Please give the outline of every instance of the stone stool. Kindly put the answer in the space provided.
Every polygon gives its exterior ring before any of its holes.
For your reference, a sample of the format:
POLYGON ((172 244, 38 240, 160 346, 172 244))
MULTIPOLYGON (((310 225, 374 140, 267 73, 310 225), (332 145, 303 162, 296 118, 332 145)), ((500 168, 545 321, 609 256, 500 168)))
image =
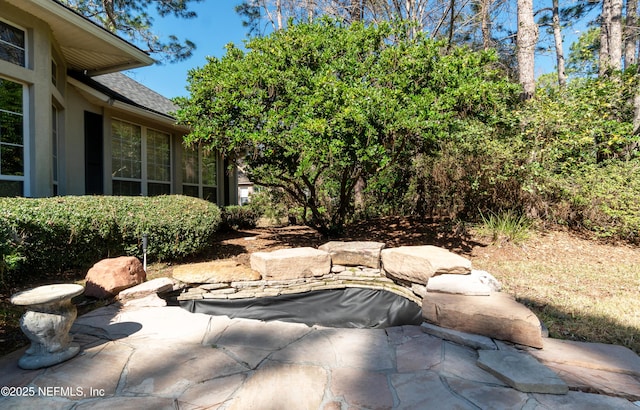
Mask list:
POLYGON ((18 365, 24 369, 36 369, 51 366, 69 359, 77 355, 80 349, 78 345, 73 343, 69 331, 77 315, 76 307, 70 302, 73 297, 81 294, 85 290, 81 285, 73 284, 56 284, 42 286, 15 294, 11 298, 11 303, 26 307, 27 311, 22 317, 20 323, 22 331, 31 341, 31 345, 20 359, 18 365))

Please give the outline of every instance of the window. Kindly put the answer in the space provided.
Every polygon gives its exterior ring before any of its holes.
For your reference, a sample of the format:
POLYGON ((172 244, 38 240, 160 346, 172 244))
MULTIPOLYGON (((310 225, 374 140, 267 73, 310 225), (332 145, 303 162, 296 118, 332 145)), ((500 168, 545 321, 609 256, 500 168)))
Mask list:
POLYGON ((184 150, 182 160, 183 194, 188 196, 199 197, 215 203, 217 200, 217 161, 215 153, 205 153, 200 150, 184 150))
POLYGON ((52 106, 52 161, 53 191, 53 195, 56 196, 58 195, 58 109, 54 106, 52 106))
POLYGON ((112 123, 112 159, 113 195, 142 195, 141 185, 142 177, 142 128, 139 126, 115 120, 112 123))
POLYGON ((170 135, 155 130, 147 129, 147 167, 148 189, 148 195, 162 195, 171 193, 171 162, 170 135))
POLYGON ((23 195, 24 173, 24 143, 23 132, 24 122, 23 99, 23 85, 0 78, 0 196, 18 196, 23 195))
POLYGON ((171 193, 171 138, 169 134, 121 121, 112 120, 112 191, 113 195, 133 196, 138 195, 162 195, 171 193))
POLYGON ((245 205, 249 203, 249 188, 243 187, 241 188, 240 189, 240 205, 245 205))
POLYGON ((22 30, 3 21, 0 21, 0 59, 25 67, 25 32, 22 30))

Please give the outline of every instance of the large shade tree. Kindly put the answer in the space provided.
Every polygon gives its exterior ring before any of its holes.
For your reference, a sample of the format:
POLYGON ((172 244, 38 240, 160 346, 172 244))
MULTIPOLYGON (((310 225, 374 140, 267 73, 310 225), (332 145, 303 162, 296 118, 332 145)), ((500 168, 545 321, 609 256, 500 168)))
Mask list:
POLYGON ((342 226, 352 208, 354 189, 359 180, 367 181, 402 160, 406 162, 413 152, 435 150, 438 142, 460 131, 471 117, 488 122, 494 121, 505 100, 516 94, 515 88, 504 87, 506 80, 493 69, 495 54, 455 48, 448 53, 446 45, 421 37, 405 38, 406 28, 387 25, 367 26, 360 22, 345 26, 332 20, 322 20, 315 23, 293 25, 273 33, 268 37, 254 39, 247 44, 247 53, 230 44, 223 58, 210 58, 204 67, 192 70, 188 76, 190 97, 177 99, 179 121, 192 127, 186 141, 243 160, 250 177, 257 184, 281 189, 309 212, 308 224, 325 232, 342 226))
POLYGON ((190 9, 191 3, 196 3, 203 0, 58 0, 62 3, 94 21, 110 31, 122 36, 156 57, 158 61, 178 62, 189 58, 196 46, 193 42, 187 39, 181 40, 173 33, 162 39, 153 28, 154 19, 153 14, 162 18, 169 16, 185 19, 190 19, 196 17, 196 13, 190 9))

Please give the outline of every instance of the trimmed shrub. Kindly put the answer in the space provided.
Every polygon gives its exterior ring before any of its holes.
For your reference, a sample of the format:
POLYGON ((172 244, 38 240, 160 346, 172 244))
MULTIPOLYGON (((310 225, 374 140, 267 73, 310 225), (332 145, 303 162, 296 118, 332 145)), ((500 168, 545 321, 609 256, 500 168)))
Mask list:
POLYGON ((149 241, 147 255, 150 260, 171 260, 195 254, 204 249, 219 227, 221 220, 220 209, 212 203, 195 198, 179 196, 139 197, 118 197, 84 196, 33 199, 25 198, 0 198, 0 228, 0 248, 6 271, 39 272, 53 273, 71 269, 86 268, 102 258, 126 255, 142 257, 142 236, 147 233, 149 241), (10 266, 6 261, 14 261, 14 267, 10 266))
POLYGON ((238 205, 231 205, 223 208, 222 216, 223 222, 223 228, 228 230, 237 229, 251 229, 256 227, 258 221, 261 216, 261 212, 257 208, 250 205, 246 205, 242 206, 238 205))

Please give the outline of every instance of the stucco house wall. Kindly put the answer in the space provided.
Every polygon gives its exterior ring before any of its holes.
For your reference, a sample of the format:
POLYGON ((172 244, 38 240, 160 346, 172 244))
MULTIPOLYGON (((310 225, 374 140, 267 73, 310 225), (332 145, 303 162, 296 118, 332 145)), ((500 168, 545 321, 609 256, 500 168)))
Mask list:
MULTIPOLYGON (((22 119, 23 176, 14 170, 7 171, 6 151, 0 152, 0 195, 16 195, 17 183, 22 185, 17 195, 28 197, 46 197, 56 195, 87 195, 88 178, 94 180, 99 173, 91 173, 87 158, 102 151, 101 159, 102 187, 98 194, 112 195, 117 179, 122 180, 112 168, 115 156, 112 145, 118 124, 137 130, 142 138, 141 159, 142 177, 138 177, 141 194, 151 194, 153 184, 172 194, 186 194, 204 197, 221 205, 237 203, 237 174, 225 172, 223 157, 204 160, 201 153, 185 151, 181 139, 189 130, 176 124, 170 112, 175 108, 169 100, 120 73, 123 70, 152 64, 153 60, 134 46, 97 26, 54 0, 0 0, 0 24, 24 32, 24 64, 16 63, 6 51, 11 49, 12 33, 0 32, 10 43, 0 41, 0 82, 15 87, 22 86, 22 113, 11 113, 0 107, 0 114, 22 119), (162 143, 169 134, 170 166, 170 181, 151 181, 152 168, 161 170, 166 175, 166 166, 153 167, 154 154, 166 161, 166 150, 156 155, 152 137, 158 133, 162 143), (91 115, 94 127, 87 132, 87 115, 91 115), (101 121, 101 135, 92 135, 101 121)), ((21 149, 14 139, 7 141, 7 131, 0 129, 0 148, 21 149)), ((119 181, 120 186, 136 186, 136 181, 119 181)))

